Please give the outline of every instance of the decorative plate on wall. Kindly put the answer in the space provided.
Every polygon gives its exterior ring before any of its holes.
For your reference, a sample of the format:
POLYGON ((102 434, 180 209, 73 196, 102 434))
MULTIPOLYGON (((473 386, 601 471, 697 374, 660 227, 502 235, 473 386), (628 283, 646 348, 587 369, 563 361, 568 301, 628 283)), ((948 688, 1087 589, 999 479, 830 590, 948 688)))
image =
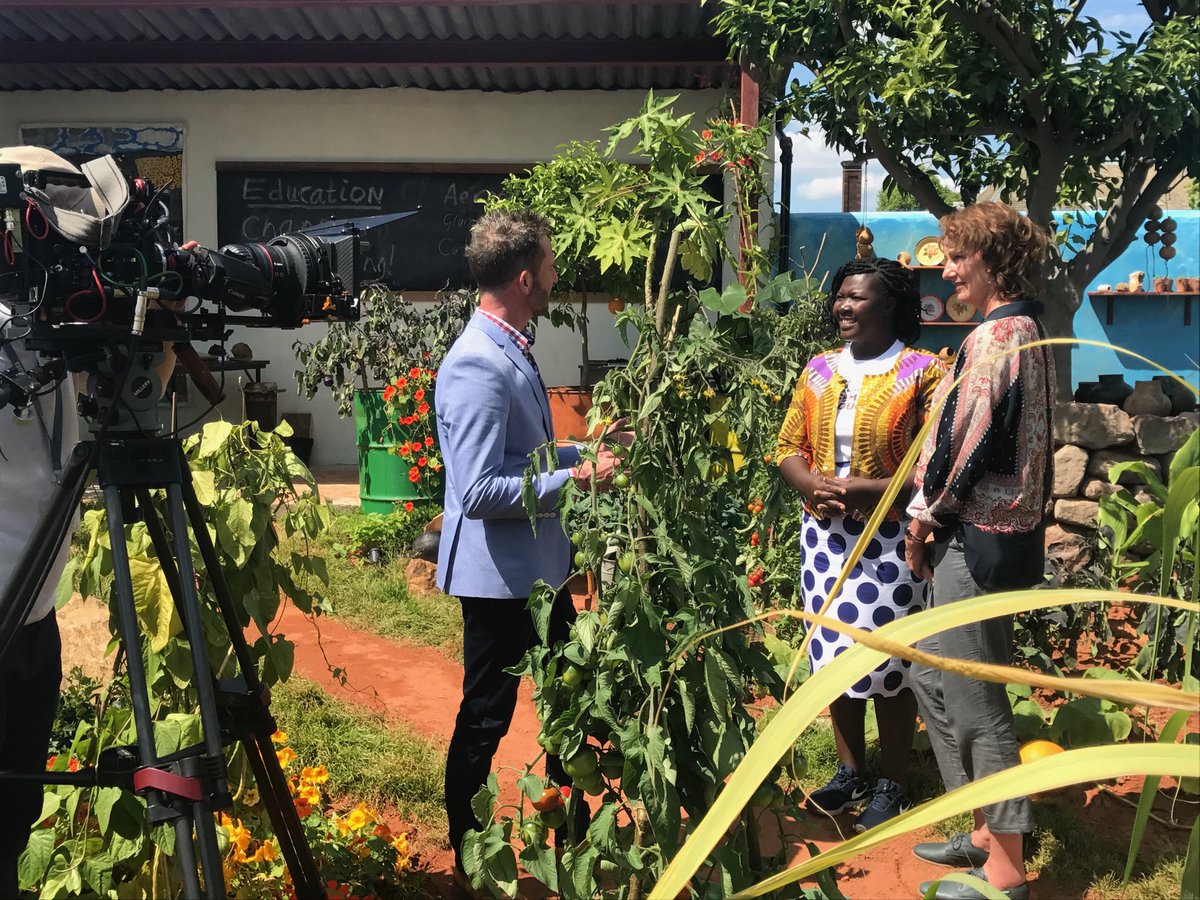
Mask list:
POLYGON ((975 315, 975 308, 957 299, 956 295, 952 295, 946 302, 946 313, 954 322, 963 323, 967 322, 973 319, 975 315))
POLYGON ((931 322, 940 319, 944 311, 944 305, 942 300, 937 295, 929 294, 922 297, 920 301, 920 313, 921 317, 924 321, 931 322))
POLYGON ((928 266, 934 266, 941 265, 944 261, 944 256, 939 239, 935 236, 928 236, 919 240, 915 249, 915 259, 919 265, 928 266))

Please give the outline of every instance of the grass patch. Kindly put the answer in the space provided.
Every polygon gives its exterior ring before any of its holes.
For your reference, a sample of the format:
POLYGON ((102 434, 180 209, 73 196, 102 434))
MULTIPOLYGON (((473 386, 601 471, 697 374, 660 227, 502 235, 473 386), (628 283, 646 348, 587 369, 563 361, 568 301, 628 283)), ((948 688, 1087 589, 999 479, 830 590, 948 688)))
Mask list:
POLYGON ((456 601, 442 594, 416 595, 409 591, 405 568, 407 559, 394 553, 387 563, 370 564, 349 556, 348 551, 353 549, 351 535, 366 517, 357 511, 335 510, 331 528, 316 541, 305 546, 304 551, 325 557, 330 582, 328 594, 334 617, 359 630, 407 643, 438 647, 454 659, 461 659, 461 611, 456 601))
POLYGON ((287 683, 272 687, 272 712, 303 765, 325 764, 336 792, 370 804, 391 806, 405 822, 417 825, 429 833, 445 836, 447 825, 443 806, 444 748, 380 716, 353 708, 325 693, 320 687, 294 675, 287 683))

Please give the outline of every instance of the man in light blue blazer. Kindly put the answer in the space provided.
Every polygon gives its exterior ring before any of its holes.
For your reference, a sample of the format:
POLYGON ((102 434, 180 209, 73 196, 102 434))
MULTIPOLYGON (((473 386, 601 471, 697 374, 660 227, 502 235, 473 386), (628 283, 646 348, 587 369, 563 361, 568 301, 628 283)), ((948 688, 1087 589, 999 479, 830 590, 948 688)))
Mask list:
MULTIPOLYGON (((449 828, 460 884, 462 841, 467 831, 480 828, 469 801, 487 779, 498 744, 508 729, 515 708, 519 679, 503 670, 514 665, 538 639, 526 602, 536 581, 562 586, 568 575, 571 550, 555 507, 559 492, 572 477, 589 484, 594 464, 580 461, 579 447, 560 447, 556 464, 550 464, 544 447, 555 439, 546 388, 532 355, 533 338, 527 329, 533 316, 546 313, 557 276, 546 220, 529 210, 492 212, 474 225, 465 255, 480 292, 480 306, 439 367, 435 402, 439 444, 446 465, 445 507, 438 562, 438 587, 460 600, 463 613, 464 694, 447 756, 445 794, 449 828), (540 506, 535 534, 522 498, 522 479, 535 451, 542 454, 542 473, 534 483, 540 506)), ((549 630, 550 642, 565 640, 576 612, 564 587, 556 597, 549 630)), ((615 459, 603 451, 594 466, 597 481, 610 480, 615 459)), ((560 785, 571 783, 556 757, 547 757, 547 774, 560 785)))

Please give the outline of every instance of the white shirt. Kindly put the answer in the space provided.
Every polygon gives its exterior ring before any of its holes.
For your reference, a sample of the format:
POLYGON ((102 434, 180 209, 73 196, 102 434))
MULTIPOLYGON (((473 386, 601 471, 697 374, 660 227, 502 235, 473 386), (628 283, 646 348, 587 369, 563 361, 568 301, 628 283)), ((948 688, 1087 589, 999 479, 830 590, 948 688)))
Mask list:
MULTIPOLYGON (((57 488, 47 435, 53 428, 56 395, 51 393, 37 399, 42 415, 40 420, 31 405, 20 418, 10 405, 0 409, 0 516, 0 589, 6 589, 18 561, 33 531, 51 502, 57 488)), ((52 570, 27 619, 26 624, 38 622, 53 610, 57 585, 67 562, 70 541, 63 541, 52 570)), ((66 460, 79 438, 79 424, 71 394, 71 381, 69 377, 58 386, 58 394, 63 405, 62 462, 66 460)), ((19 340, 0 350, 0 371, 6 371, 14 364, 10 350, 26 366, 37 365, 37 355, 24 349, 19 340)), ((10 317, 9 307, 0 302, 0 330, 10 317)), ((9 337, 22 331, 18 323, 0 333, 9 337)))
POLYGON ((838 411, 835 421, 835 468, 837 477, 844 477, 849 474, 857 404, 865 377, 885 374, 893 367, 905 346, 898 339, 879 356, 867 359, 857 359, 852 352, 852 344, 847 344, 838 356, 837 372, 847 384, 839 400, 838 411))

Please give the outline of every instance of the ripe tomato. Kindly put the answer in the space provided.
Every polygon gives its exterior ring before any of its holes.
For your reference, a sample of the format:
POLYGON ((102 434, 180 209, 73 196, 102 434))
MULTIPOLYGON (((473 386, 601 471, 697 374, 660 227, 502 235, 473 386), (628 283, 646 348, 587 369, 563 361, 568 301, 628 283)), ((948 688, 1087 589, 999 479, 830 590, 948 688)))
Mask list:
POLYGON ((532 807, 540 813, 546 813, 562 807, 564 801, 561 793, 556 787, 548 787, 544 789, 540 798, 532 801, 532 807))
POLYGON ((614 314, 614 315, 624 310, 626 306, 625 301, 619 297, 613 297, 608 303, 607 307, 610 313, 614 314))

